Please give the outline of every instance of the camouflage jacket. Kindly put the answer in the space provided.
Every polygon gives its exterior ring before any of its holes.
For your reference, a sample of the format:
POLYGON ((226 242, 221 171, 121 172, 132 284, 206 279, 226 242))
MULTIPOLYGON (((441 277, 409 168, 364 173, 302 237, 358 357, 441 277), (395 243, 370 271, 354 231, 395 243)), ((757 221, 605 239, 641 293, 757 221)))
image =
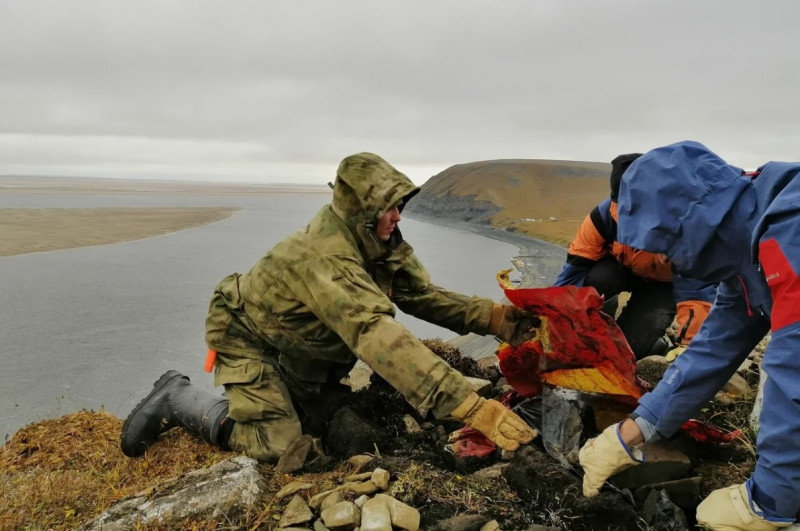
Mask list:
POLYGON ((344 159, 338 169, 332 203, 322 208, 308 226, 283 240, 258 261, 248 273, 226 276, 215 289, 206 323, 206 342, 211 349, 247 358, 261 359, 276 355, 281 369, 308 387, 345 375, 359 358, 406 397, 412 405, 432 410, 436 416, 445 416, 465 399, 470 389, 464 377, 426 347, 395 319, 394 303, 404 312, 464 335, 470 332, 486 335, 493 302, 489 299, 460 295, 431 284, 429 275, 396 227, 388 243, 379 241, 374 230, 380 217, 392 207, 420 190, 405 176, 375 154, 362 153, 344 159))

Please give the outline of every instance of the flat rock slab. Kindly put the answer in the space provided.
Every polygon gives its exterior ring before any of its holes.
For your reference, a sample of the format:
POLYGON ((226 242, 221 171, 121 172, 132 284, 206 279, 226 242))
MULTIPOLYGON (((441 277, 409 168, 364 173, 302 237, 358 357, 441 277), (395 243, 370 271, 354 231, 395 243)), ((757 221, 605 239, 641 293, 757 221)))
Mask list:
POLYGON ((257 468, 257 461, 248 457, 240 456, 162 483, 144 493, 121 501, 81 528, 88 531, 120 531, 132 529, 143 524, 152 523, 162 520, 166 523, 201 518, 206 518, 244 511, 261 499, 268 489, 266 482, 257 468))
POLYGON ((673 446, 667 443, 655 443, 651 444, 645 443, 641 447, 645 457, 645 462, 627 469, 611 477, 609 481, 620 488, 634 489, 650 484, 667 482, 685 477, 691 466, 690 458, 673 446))

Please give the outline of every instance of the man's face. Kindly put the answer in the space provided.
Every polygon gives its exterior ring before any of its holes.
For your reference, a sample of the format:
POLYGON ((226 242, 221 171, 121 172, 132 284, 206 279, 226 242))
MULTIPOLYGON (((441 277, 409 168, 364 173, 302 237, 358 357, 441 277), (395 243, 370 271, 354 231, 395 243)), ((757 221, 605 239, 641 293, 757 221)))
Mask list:
POLYGON ((396 205, 391 208, 379 219, 376 230, 377 237, 384 242, 388 241, 397 224, 401 219, 399 208, 399 205, 396 205))

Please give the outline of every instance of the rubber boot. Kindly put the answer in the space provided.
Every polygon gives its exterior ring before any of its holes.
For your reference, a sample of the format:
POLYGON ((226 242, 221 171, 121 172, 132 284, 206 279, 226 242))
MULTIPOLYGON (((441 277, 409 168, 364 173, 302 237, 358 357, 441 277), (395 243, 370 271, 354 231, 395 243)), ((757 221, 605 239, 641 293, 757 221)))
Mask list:
POLYGON ((138 457, 143 455, 149 446, 157 440, 160 434, 174 427, 179 426, 211 443, 225 448, 234 422, 227 418, 228 408, 228 400, 218 395, 199 389, 191 384, 189 377, 171 369, 165 373, 155 382, 153 390, 138 404, 128 416, 123 425, 121 439, 121 449, 127 457, 138 457))

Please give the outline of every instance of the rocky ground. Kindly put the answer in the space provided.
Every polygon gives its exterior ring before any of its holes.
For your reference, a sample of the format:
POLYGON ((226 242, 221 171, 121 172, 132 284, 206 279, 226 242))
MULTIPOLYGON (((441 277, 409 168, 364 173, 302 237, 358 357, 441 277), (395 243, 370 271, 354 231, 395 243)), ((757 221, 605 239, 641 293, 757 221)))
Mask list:
MULTIPOLYGON (((361 518, 379 512, 391 520, 393 513, 419 522, 420 529, 564 529, 689 529, 698 499, 714 488, 740 481, 748 475, 755 459, 748 418, 758 377, 757 359, 740 370, 744 386, 721 394, 702 412, 705 418, 725 430, 742 429, 742 436, 727 445, 702 444, 680 436, 661 460, 637 476, 623 473, 596 498, 586 499, 580 493, 580 469, 569 462, 575 446, 596 433, 598 416, 585 400, 548 395, 538 403, 511 404, 525 409, 533 424, 545 416, 552 420, 539 439, 512 455, 494 451, 481 458, 458 458, 445 449, 449 434, 461 426, 454 421, 438 421, 408 405, 389 385, 373 374, 369 386, 347 396, 324 421, 316 423, 313 430, 323 435, 321 446, 311 441, 276 466, 230 461, 236 455, 214 449, 179 430, 170 431, 141 459, 125 459, 118 448, 121 420, 101 412, 82 412, 22 428, 0 450, 0 521, 0 529, 72 529, 87 523, 87 529, 129 529, 133 518, 137 529, 312 529, 324 529, 324 509, 357 507, 361 518), (192 512, 179 512, 174 498, 182 487, 197 497, 199 485, 217 484, 207 478, 220 471, 240 481, 249 477, 247 487, 234 487, 235 496, 223 496, 224 486, 213 488, 213 504, 192 512), (552 426, 578 426, 577 436, 567 430, 552 430, 552 426), (123 514, 128 524, 113 524, 123 514), (324 501, 332 492, 338 493, 323 507, 324 501)), ((507 390, 492 359, 479 362, 461 355, 457 348, 439 341, 427 341, 428 346, 466 375, 486 380, 475 384, 485 396, 502 396, 507 390)), ((640 378, 656 382, 666 366, 661 359, 640 364, 640 378)), ((356 523, 345 523, 336 529, 352 529, 356 523)))

